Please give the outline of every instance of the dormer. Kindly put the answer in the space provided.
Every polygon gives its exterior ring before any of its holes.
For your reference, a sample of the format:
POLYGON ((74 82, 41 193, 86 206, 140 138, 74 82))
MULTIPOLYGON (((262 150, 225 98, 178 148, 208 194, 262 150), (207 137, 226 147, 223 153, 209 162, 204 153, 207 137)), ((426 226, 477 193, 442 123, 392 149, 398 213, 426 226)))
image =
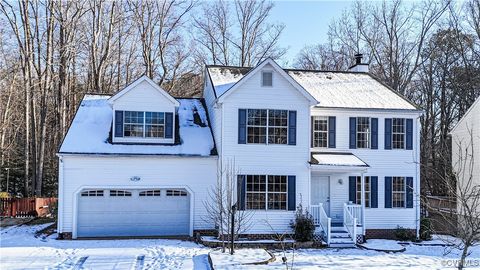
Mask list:
POLYGON ((132 83, 109 99, 109 103, 113 111, 112 138, 112 143, 140 143, 163 144, 174 144, 175 140, 175 114, 179 106, 179 102, 149 78, 145 76, 143 76, 132 83))

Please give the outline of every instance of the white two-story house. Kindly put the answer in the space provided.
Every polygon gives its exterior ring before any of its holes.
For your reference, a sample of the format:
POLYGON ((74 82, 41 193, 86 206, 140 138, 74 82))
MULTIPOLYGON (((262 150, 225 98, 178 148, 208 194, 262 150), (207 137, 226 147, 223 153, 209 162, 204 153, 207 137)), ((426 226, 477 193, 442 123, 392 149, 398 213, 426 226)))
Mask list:
POLYGON ((205 201, 211 199, 208 193, 215 184, 221 164, 234 164, 237 178, 236 200, 239 211, 249 211, 251 224, 245 234, 250 237, 267 237, 275 233, 291 232, 290 224, 300 204, 311 213, 317 226, 317 232, 328 244, 355 242, 365 237, 391 237, 397 227, 419 231, 419 118, 421 110, 367 73, 369 68, 357 57, 357 63, 347 72, 312 71, 283 69, 270 58, 252 68, 217 66, 205 67, 204 99, 174 99, 145 76, 113 96, 85 96, 60 151, 59 206, 59 232, 68 237, 178 235, 191 235, 216 228, 206 217, 205 201))

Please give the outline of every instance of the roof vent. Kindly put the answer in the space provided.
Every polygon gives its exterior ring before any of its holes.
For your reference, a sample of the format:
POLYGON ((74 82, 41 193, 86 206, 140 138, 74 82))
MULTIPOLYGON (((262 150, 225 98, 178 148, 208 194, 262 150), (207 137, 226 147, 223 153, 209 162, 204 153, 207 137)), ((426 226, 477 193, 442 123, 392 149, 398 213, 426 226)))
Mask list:
POLYGON ((349 71, 356 72, 364 73, 368 73, 369 71, 369 64, 367 63, 362 63, 363 55, 364 54, 358 53, 354 55, 355 60, 355 64, 349 68, 349 71))

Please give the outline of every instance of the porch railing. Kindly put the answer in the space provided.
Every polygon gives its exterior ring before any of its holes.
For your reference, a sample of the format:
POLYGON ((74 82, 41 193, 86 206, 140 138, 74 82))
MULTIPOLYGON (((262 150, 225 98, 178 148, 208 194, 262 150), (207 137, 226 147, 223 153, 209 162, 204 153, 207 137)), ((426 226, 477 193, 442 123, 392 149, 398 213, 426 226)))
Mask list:
POLYGON ((325 239, 328 245, 330 244, 331 234, 331 218, 328 217, 323 207, 323 206, 322 202, 318 205, 311 205, 310 208, 310 213, 312 216, 315 225, 317 226, 321 226, 322 230, 325 235, 325 239))
POLYGON ((353 215, 351 211, 352 207, 348 207, 352 205, 349 205, 345 203, 343 208, 344 226, 350 235, 354 243, 356 243, 357 228, 358 222, 357 224, 358 219, 353 215))
POLYGON ((350 213, 351 213, 353 217, 357 219, 357 225, 362 225, 363 218, 362 215, 362 209, 361 205, 355 204, 345 204, 345 206, 350 213))

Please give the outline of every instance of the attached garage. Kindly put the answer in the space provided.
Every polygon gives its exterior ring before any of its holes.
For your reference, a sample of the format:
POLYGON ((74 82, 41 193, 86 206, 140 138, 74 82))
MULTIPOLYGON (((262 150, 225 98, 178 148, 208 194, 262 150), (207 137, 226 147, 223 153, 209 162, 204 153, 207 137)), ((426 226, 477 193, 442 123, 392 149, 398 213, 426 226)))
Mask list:
POLYGON ((191 196, 187 190, 183 189, 90 189, 86 190, 82 190, 78 196, 77 237, 103 237, 126 236, 179 236, 190 235, 190 200, 191 196))

